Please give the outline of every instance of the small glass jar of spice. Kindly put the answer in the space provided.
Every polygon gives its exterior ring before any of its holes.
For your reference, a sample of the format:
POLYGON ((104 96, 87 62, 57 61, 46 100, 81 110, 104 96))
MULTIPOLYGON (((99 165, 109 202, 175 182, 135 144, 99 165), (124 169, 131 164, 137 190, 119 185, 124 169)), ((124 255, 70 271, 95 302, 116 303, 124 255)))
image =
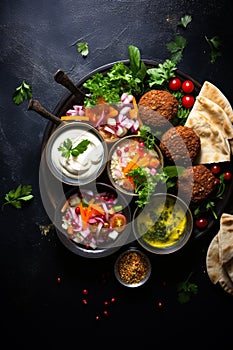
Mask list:
POLYGON ((137 287, 143 285, 147 281, 150 276, 151 272, 151 264, 149 258, 142 252, 135 248, 130 248, 130 249, 122 253, 117 259, 115 263, 114 269, 115 275, 118 281, 123 285, 129 287, 137 287))

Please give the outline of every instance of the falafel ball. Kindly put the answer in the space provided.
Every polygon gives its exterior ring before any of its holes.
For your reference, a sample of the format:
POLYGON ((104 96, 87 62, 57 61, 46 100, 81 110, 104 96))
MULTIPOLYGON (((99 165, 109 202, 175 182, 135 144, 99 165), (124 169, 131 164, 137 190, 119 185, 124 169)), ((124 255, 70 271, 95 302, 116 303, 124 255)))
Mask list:
POLYGON ((186 201, 189 194, 189 197, 191 192, 191 197, 190 199, 192 203, 199 203, 204 200, 210 197, 215 191, 217 187, 216 181, 215 177, 209 168, 202 164, 197 164, 199 165, 195 165, 187 167, 184 173, 178 178, 177 182, 177 186, 179 195, 186 201))
POLYGON ((169 92, 164 90, 158 90, 154 89, 149 91, 142 95, 138 103, 139 115, 144 125, 150 126, 153 130, 158 127, 163 127, 172 122, 177 115, 178 109, 179 104, 177 99, 169 92))
POLYGON ((169 163, 173 163, 181 165, 187 165, 194 162, 201 148, 201 143, 200 138, 193 129, 186 126, 179 125, 169 128, 162 136, 160 142, 160 148, 165 158, 169 163))

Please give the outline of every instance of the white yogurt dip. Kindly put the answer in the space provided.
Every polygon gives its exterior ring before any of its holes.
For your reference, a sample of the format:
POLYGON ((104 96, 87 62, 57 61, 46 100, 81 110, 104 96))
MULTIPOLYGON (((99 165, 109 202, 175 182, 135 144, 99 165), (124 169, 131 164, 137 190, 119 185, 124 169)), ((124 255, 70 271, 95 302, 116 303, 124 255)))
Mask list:
POLYGON ((77 129, 66 130, 57 137, 54 142, 51 149, 51 157, 54 167, 61 173, 68 178, 80 181, 90 178, 95 176, 103 164, 104 148, 101 139, 96 136, 92 131, 77 129), (89 142, 87 149, 76 157, 70 154, 68 158, 62 156, 62 152, 58 150, 59 146, 63 144, 66 139, 70 139, 72 142, 72 148, 76 146, 83 140, 88 140, 89 142))

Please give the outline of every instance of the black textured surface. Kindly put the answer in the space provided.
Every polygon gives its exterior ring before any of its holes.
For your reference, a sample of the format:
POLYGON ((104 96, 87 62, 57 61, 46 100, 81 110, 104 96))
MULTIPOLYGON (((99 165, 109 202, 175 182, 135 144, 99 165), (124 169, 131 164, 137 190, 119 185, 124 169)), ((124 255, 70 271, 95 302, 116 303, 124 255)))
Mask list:
POLYGON ((192 1, 96 1, 0 0, 0 78, 0 95, 1 187, 1 205, 5 194, 20 183, 32 185, 35 198, 20 211, 6 205, 1 212, 0 276, 1 290, 1 308, 0 313, 2 336, 6 335, 16 344, 27 343, 31 334, 35 334, 35 344, 47 333, 47 344, 55 345, 63 337, 70 344, 78 346, 81 339, 88 344, 89 339, 98 344, 109 336, 117 340, 124 336, 133 345, 138 338, 146 339, 145 345, 166 344, 169 339, 176 344, 172 336, 176 333, 180 335, 187 334, 188 346, 198 339, 199 345, 232 345, 232 324, 230 320, 233 310, 232 296, 210 282, 206 271, 205 260, 208 246, 215 232, 185 248, 181 253, 166 257, 151 257, 153 265, 152 276, 146 285, 136 290, 129 290, 119 285, 113 275, 113 264, 118 254, 93 261, 75 255, 64 247, 52 231, 48 236, 41 236, 39 225, 48 225, 50 221, 41 201, 39 185, 39 171, 42 139, 48 122, 33 112, 27 111, 27 102, 17 106, 11 101, 14 89, 24 80, 33 87, 33 96, 52 112, 67 91, 52 78, 59 67, 75 82, 98 67, 114 61, 128 58, 127 46, 136 45, 144 58, 162 62, 170 55, 165 46, 177 33, 186 37, 188 44, 178 68, 202 83, 207 79, 219 87, 229 100, 233 104, 232 85, 233 74, 232 65, 232 18, 233 12, 231 2, 222 0, 192 1), (192 270, 193 274, 192 280, 199 285, 199 292, 188 304, 180 305, 177 301, 176 284, 184 280, 192 270), (210 50, 205 38, 220 35, 223 41, 222 54, 213 65, 210 61, 210 50), (90 54, 84 59, 77 51, 75 44, 80 41, 88 41, 90 54), (192 15, 193 20, 186 29, 178 28, 177 23, 184 14, 192 15), (116 297, 116 303, 109 305, 109 317, 102 316, 104 301, 116 297), (82 289, 88 289, 88 305, 82 305, 82 289), (95 319, 97 313, 103 317, 98 323, 95 319), (162 310, 157 307, 159 300, 164 304, 162 310), (59 276, 62 283, 56 283, 59 276))

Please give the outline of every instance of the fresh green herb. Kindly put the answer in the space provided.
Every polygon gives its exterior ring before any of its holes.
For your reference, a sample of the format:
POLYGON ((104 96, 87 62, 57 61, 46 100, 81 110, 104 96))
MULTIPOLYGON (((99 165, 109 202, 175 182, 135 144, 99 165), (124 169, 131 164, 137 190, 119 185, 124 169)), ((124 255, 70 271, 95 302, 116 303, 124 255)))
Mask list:
POLYGON ((137 81, 139 83, 141 83, 144 79, 146 75, 147 69, 146 65, 145 64, 141 59, 141 57, 140 52, 138 48, 132 45, 131 44, 128 48, 130 63, 130 68, 134 77, 137 81))
POLYGON ((206 35, 205 38, 210 47, 211 53, 211 63, 215 63, 216 59, 221 56, 221 51, 222 42, 219 36, 215 36, 211 38, 208 38, 206 35))
POLYGON ((89 140, 82 140, 79 144, 74 147, 72 147, 72 142, 68 137, 58 148, 58 150, 62 152, 62 156, 66 158, 67 158, 71 155, 74 155, 72 156, 76 157, 84 152, 87 148, 90 142, 89 140))
POLYGON ((138 167, 130 171, 127 175, 128 176, 132 177, 135 185, 135 191, 138 195, 138 199, 136 201, 137 207, 142 207, 148 203, 150 198, 156 187, 159 183, 163 184, 166 183, 168 189, 172 187, 176 184, 176 178, 185 172, 185 168, 180 166, 167 166, 158 170, 158 172, 154 175, 152 175, 143 168, 142 167, 138 167))
POLYGON ((188 24, 192 21, 192 17, 189 15, 185 15, 185 17, 184 15, 178 23, 178 26, 185 28, 186 28, 188 24))
POLYGON ((184 108, 182 104, 182 98, 184 95, 183 91, 172 91, 173 96, 177 99, 179 104, 178 107, 177 117, 179 124, 180 125, 184 125, 187 119, 190 112, 191 111, 187 108, 184 108))
POLYGON ((196 295, 198 292, 198 287, 195 283, 191 283, 190 280, 190 278, 192 274, 192 272, 191 272, 188 277, 185 281, 180 283, 177 285, 178 299, 179 303, 183 304, 188 302, 191 300, 191 296, 194 295, 196 295))
POLYGON ((187 46, 187 42, 185 38, 184 37, 180 35, 176 35, 174 39, 174 41, 172 41, 166 44, 168 51, 172 53, 171 60, 176 64, 180 62, 183 56, 183 52, 186 46, 187 46))
POLYGON ((30 85, 29 85, 23 80, 21 85, 16 88, 13 94, 13 100, 16 105, 18 105, 22 103, 23 101, 28 100, 32 97, 32 89, 30 85))
POLYGON ((89 47, 87 42, 81 42, 77 43, 77 49, 80 54, 84 57, 86 57, 88 55, 89 51, 89 47))
MULTIPOLYGON (((207 212, 211 212, 213 216, 217 221, 218 217, 214 209, 215 205, 215 202, 210 200, 211 201, 205 201, 200 204, 195 208, 193 212, 195 216, 200 216, 200 214, 207 212)), ((215 196, 216 200, 217 198, 221 199, 223 194, 224 194, 225 188, 226 186, 224 180, 224 174, 221 174, 219 177, 219 183, 218 190, 215 196)))
POLYGON ((175 62, 168 59, 166 59, 162 65, 162 63, 158 64, 158 67, 154 68, 150 68, 146 71, 149 76, 149 80, 148 82, 150 87, 155 87, 153 86, 161 87, 168 83, 171 78, 175 77, 175 72, 177 68, 175 62))
POLYGON ((5 202, 4 202, 2 207, 7 204, 11 204, 13 206, 18 209, 22 208, 22 202, 25 202, 31 200, 34 196, 31 194, 32 190, 32 186, 30 185, 21 185, 21 184, 14 190, 10 190, 5 196, 5 202))
POLYGON ((152 133, 151 128, 149 126, 143 125, 140 129, 140 136, 144 139, 144 143, 147 149, 153 149, 156 141, 157 137, 160 133, 156 134, 152 133))

